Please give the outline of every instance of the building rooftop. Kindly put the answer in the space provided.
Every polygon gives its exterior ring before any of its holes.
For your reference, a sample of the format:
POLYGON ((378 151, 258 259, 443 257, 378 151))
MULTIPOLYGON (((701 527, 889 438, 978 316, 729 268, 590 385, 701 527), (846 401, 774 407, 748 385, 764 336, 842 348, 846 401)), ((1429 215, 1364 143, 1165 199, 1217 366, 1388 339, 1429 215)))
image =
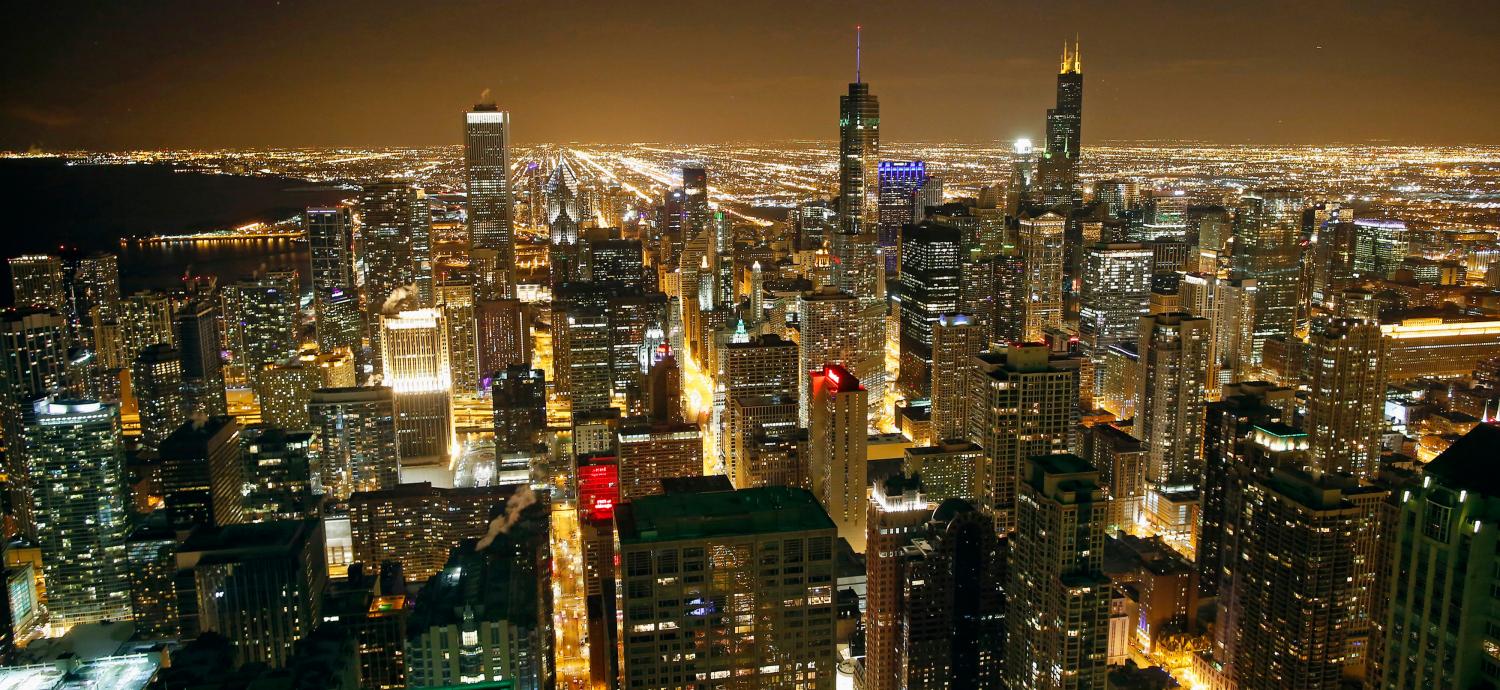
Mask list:
POLYGON ((142 690, 154 680, 160 667, 159 655, 147 654, 133 654, 87 661, 65 660, 54 663, 0 668, 0 690, 142 690))
POLYGON ((835 530, 835 525, 810 492, 803 489, 786 487, 759 487, 727 492, 671 494, 644 497, 617 508, 616 519, 622 544, 632 544, 816 530, 835 530))
POLYGON ((198 563, 232 562, 263 557, 288 556, 300 553, 302 544, 319 532, 317 539, 322 540, 319 519, 273 521, 258 523, 228 525, 223 527, 200 527, 194 530, 183 544, 179 552, 183 555, 197 553, 199 557, 198 563))
POLYGON ((1435 477, 1448 488, 1474 491, 1488 497, 1500 497, 1500 473, 1495 473, 1497 450, 1500 446, 1500 427, 1481 423, 1455 442, 1424 468, 1425 473, 1435 477))
POLYGON ((733 485, 726 475, 709 475, 707 476, 670 477, 662 477, 659 481, 664 492, 668 494, 681 494, 723 492, 734 491, 733 485))

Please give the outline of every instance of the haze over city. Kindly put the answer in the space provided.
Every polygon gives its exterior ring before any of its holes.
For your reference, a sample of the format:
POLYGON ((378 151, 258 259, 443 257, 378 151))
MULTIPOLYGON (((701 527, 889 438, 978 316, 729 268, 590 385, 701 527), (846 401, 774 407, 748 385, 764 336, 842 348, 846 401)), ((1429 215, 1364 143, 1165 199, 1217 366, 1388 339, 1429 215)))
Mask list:
POLYGON ((929 8, 905 2, 653 3, 649 10, 625 3, 444 2, 414 12, 406 2, 281 2, 210 6, 186 1, 88 5, 25 3, 12 6, 6 35, 14 66, 0 77, 0 148, 100 149, 190 147, 431 145, 452 142, 451 115, 489 93, 514 113, 517 142, 734 142, 826 138, 829 96, 853 76, 853 25, 866 27, 865 76, 881 85, 887 141, 994 141, 1041 135, 1033 113, 1045 107, 1051 94, 1046 76, 1064 39, 1081 36, 1090 80, 1091 142, 1158 139, 1260 144, 1318 143, 1500 144, 1500 121, 1480 114, 1500 107, 1493 36, 1500 30, 1500 7, 1480 0, 1419 4, 1379 1, 1200 3, 1170 0, 1135 2, 946 2, 929 8))

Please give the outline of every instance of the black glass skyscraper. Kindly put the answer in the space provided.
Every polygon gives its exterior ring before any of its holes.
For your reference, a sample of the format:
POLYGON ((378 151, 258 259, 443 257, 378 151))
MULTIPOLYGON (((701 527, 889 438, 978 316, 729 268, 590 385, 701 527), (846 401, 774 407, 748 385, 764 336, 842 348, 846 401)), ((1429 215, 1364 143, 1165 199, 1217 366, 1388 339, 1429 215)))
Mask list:
POLYGON ((1047 112, 1045 148, 1040 168, 1043 202, 1050 206, 1071 203, 1079 198, 1077 167, 1080 153, 1083 92, 1083 75, 1081 69, 1081 49, 1076 42, 1071 53, 1065 43, 1057 83, 1056 106, 1047 112))

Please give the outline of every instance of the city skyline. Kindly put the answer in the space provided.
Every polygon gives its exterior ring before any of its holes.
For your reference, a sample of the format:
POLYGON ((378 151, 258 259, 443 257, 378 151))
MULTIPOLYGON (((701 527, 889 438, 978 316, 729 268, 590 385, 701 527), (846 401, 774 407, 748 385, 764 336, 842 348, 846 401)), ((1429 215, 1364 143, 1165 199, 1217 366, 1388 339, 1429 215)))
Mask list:
POLYGON ((439 4, 405 12, 377 0, 356 7, 148 8, 16 12, 66 40, 20 47, 35 85, 0 97, 0 141, 46 129, 95 141, 64 152, 0 151, 11 250, 0 268, 0 498, 0 687, 109 690, 1105 690, 1377 690, 1500 687, 1500 483, 1488 476, 1500 438, 1500 145, 1329 145, 1337 137, 1422 123, 1446 134, 1486 131, 1492 55, 1475 53, 1494 8, 1359 5, 1220 7, 1151 0, 1124 6, 1001 7, 956 0, 940 9, 825 3, 778 14, 774 6, 439 4), (1202 131, 1251 131, 1286 117, 1319 143, 1287 146, 1182 143, 1202 131), (126 74, 89 113, 27 109, 50 89, 126 74), (571 136, 742 137, 734 144, 535 144, 525 127, 571 136), (372 134, 446 133, 442 144, 299 147, 292 139, 372 134), (1025 127, 975 144, 901 134, 1003 129, 1011 107, 1027 112, 1025 127), (1111 131, 1169 131, 1170 144, 1102 145, 1111 131), (449 96, 494 75, 525 75, 448 109, 449 96), (1196 55, 1190 75, 1146 70, 1185 51, 1196 55), (770 133, 799 130, 802 112, 818 113, 817 130, 790 142, 770 133), (211 147, 153 147, 155 138, 211 138, 211 147), (1041 40, 1060 34, 1055 61, 1031 62, 1041 40), (828 80, 838 42, 850 81, 828 80), (1033 104, 1031 77, 1044 75, 1050 97, 1033 104))
POLYGON ((453 114, 490 98, 515 115, 515 142, 711 142, 827 138, 822 104, 854 75, 854 25, 864 26, 863 76, 885 99, 886 140, 969 142, 1044 137, 1034 114, 1050 101, 1047 76, 1064 42, 1079 38, 1091 93, 1089 142, 1163 139, 1262 144, 1325 142, 1500 143, 1500 123, 1470 116, 1500 104, 1500 94, 1486 77, 1500 61, 1485 48, 1500 11, 1491 4, 1460 2, 1415 10, 1388 3, 1221 8, 1162 0, 1126 7, 963 4, 924 18, 926 31, 909 31, 906 7, 895 3, 802 5, 790 26, 776 5, 699 8, 687 4, 641 16, 605 3, 583 3, 561 8, 451 4, 444 11, 403 16, 397 3, 225 9, 208 14, 186 5, 76 10, 26 7, 17 24, 43 28, 15 38, 14 51, 37 58, 30 71, 9 75, 0 102, 0 148, 13 150, 196 147, 426 145, 452 142, 453 114), (677 85, 680 97, 668 102, 651 97, 658 79, 677 85), (943 117, 924 116, 931 95, 943 93, 943 117), (1173 40, 1144 40, 1166 30, 1173 40))

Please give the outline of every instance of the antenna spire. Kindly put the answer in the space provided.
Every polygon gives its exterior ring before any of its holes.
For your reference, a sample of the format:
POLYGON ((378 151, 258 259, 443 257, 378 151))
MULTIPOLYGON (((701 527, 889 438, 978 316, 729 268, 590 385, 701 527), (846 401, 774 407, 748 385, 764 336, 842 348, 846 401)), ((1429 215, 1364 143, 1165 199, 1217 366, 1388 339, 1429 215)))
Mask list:
POLYGON ((1062 54, 1060 66, 1060 73, 1067 73, 1070 64, 1069 47, 1064 39, 1062 46, 1062 54))
POLYGON ((856 25, 856 83, 862 83, 861 70, 861 41, 862 25, 856 25))
POLYGON ((1073 55, 1073 72, 1081 74, 1081 42, 1077 33, 1075 36, 1075 43, 1073 55))

